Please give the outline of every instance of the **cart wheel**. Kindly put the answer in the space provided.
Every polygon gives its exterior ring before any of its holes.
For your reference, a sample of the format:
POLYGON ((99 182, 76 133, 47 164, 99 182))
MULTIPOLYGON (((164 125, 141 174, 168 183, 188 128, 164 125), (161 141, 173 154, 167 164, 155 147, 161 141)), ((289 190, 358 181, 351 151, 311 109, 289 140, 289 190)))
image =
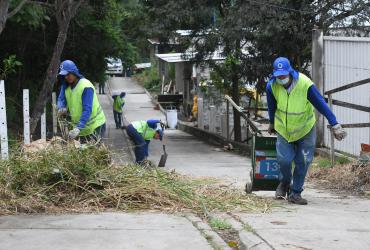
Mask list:
POLYGON ((245 187, 246 194, 247 193, 249 194, 252 193, 252 187, 253 187, 252 183, 247 183, 245 187))
POLYGON ((252 194, 253 186, 253 171, 251 171, 250 174, 250 182, 246 183, 245 189, 246 193, 250 194, 251 192, 252 194))

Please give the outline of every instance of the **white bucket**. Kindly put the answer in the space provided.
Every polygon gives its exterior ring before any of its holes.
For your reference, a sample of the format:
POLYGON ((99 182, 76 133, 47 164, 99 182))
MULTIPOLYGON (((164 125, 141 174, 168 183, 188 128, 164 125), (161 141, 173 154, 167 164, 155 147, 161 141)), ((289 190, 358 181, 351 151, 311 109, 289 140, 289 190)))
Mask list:
POLYGON ((172 110, 167 110, 166 113, 167 124, 170 129, 176 129, 177 123, 178 122, 177 111, 176 109, 172 110))

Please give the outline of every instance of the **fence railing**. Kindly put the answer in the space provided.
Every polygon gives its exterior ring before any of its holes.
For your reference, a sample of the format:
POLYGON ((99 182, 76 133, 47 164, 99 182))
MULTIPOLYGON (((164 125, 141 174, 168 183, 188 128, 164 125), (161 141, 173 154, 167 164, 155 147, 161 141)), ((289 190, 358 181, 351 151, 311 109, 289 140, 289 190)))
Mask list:
MULTIPOLYGON (((5 83, 2 79, 0 82, 0 132, 1 154, 1 159, 4 160, 8 159, 9 155, 8 138, 7 125, 6 104, 5 83)), ((23 123, 24 129, 23 133, 24 139, 24 144, 28 146, 31 142, 30 126, 29 103, 30 98, 29 97, 29 90, 24 88, 23 93, 23 123)), ((57 127, 56 104, 56 93, 53 93, 52 98, 52 103, 53 125, 53 135, 57 134, 57 127)), ((41 135, 41 139, 46 139, 46 110, 45 108, 40 120, 41 135)))
MULTIPOLYGON (((256 133, 257 133, 261 134, 260 130, 256 127, 254 123, 251 121, 249 111, 248 113, 248 109, 244 109, 236 104, 229 95, 225 95, 226 104, 227 106, 226 110, 227 124, 227 139, 230 140, 230 125, 229 121, 230 113, 229 104, 230 106, 230 103, 233 108, 233 110, 235 110, 239 113, 240 117, 244 119, 246 121, 247 125, 247 142, 251 137, 249 136, 249 132, 251 132, 251 134, 256 133)), ((257 108, 257 110, 264 110, 266 109, 257 108)))
MULTIPOLYGON (((370 83, 370 78, 368 78, 363 80, 350 83, 340 87, 324 92, 324 94, 328 96, 327 98, 330 109, 332 110, 334 105, 361 111, 365 112, 370 113, 370 107, 354 104, 332 99, 332 95, 339 92, 366 84, 370 83)), ((330 126, 328 126, 328 129, 330 129, 330 150, 331 162, 331 166, 334 166, 335 160, 334 136, 334 135, 333 131, 330 126)), ((370 127, 370 123, 352 123, 348 124, 342 124, 343 129, 344 128, 357 128, 370 127)))

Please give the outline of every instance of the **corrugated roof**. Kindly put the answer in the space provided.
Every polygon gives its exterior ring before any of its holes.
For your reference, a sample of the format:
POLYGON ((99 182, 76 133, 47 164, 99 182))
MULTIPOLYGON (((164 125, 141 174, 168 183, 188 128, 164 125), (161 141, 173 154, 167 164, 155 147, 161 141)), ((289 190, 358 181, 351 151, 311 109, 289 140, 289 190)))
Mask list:
POLYGON ((135 68, 138 69, 150 68, 151 67, 151 63, 138 63, 140 64, 135 64, 135 68))
MULTIPOLYGON (((167 54, 156 54, 155 56, 164 61, 171 63, 182 62, 193 61, 195 57, 195 53, 169 53, 167 54)), ((215 60, 215 61, 219 60, 223 60, 226 58, 216 51, 213 55, 208 58, 204 59, 207 60, 215 60)))

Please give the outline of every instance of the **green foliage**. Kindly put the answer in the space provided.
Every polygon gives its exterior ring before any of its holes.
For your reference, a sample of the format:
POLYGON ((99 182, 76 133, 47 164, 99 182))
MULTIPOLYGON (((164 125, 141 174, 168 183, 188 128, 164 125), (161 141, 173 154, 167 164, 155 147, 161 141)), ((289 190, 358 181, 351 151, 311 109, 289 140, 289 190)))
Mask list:
POLYGON ((148 91, 157 92, 161 89, 161 80, 156 66, 154 65, 152 65, 152 67, 143 71, 143 72, 135 76, 138 81, 144 85, 144 86, 148 91))
POLYGON ((16 55, 10 55, 10 56, 4 59, 3 60, 3 66, 4 67, 0 68, 0 79, 5 79, 11 74, 16 72, 17 68, 18 68, 23 65, 22 64, 22 63, 16 59, 16 55))
POLYGON ((232 227, 231 225, 226 219, 212 218, 209 223, 212 228, 218 230, 224 230, 231 229, 232 227))
POLYGON ((37 4, 26 4, 11 20, 12 22, 30 29, 35 31, 41 28, 43 29, 46 28, 46 24, 51 21, 50 20, 50 13, 48 13, 47 9, 37 4))
MULTIPOLYGON (((89 0, 82 4, 76 16, 71 22, 61 60, 69 59, 75 62, 84 76, 93 82, 101 82, 106 80, 105 72, 106 68, 105 57, 116 57, 121 58, 125 67, 131 66, 145 57, 147 41, 145 33, 140 27, 144 27, 145 14, 142 10, 142 6, 137 0, 103 0, 89 0)), ((55 17, 55 10, 43 4, 27 3, 18 13, 8 20, 5 28, 0 37, 0 62, 7 58, 7 69, 2 66, 0 76, 7 77, 6 86, 7 96, 12 102, 7 106, 13 110, 8 120, 9 126, 15 130, 22 128, 22 124, 15 118, 21 116, 23 109, 14 103, 22 103, 22 89, 30 89, 30 104, 32 109, 33 103, 40 90, 56 40, 58 29, 55 17), (17 60, 9 61, 7 55, 15 55, 17 60), (16 66, 16 61, 23 62, 23 67, 16 66)), ((20 1, 13 0, 10 9, 14 9, 20 1)), ((59 91, 58 84, 54 91, 59 91)))
MULTIPOLYGON (((314 160, 314 165, 315 165, 320 168, 326 168, 331 166, 331 160, 329 158, 325 157, 316 157, 314 160)), ((348 158, 344 157, 335 157, 335 164, 338 165, 342 165, 347 164, 351 162, 348 158)))

